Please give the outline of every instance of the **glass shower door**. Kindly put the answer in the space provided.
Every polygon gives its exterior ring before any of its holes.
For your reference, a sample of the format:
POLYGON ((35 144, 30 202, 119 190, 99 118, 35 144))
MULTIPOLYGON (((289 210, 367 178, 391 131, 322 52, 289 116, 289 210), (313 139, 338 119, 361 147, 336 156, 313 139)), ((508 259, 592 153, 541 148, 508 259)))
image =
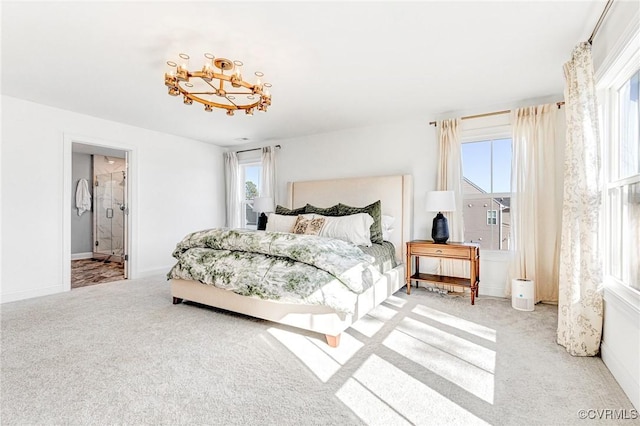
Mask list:
POLYGON ((95 242, 94 253, 99 258, 122 262, 124 257, 125 207, 124 201, 125 193, 125 172, 115 172, 96 176, 95 184, 94 199, 96 204, 95 209, 95 242))

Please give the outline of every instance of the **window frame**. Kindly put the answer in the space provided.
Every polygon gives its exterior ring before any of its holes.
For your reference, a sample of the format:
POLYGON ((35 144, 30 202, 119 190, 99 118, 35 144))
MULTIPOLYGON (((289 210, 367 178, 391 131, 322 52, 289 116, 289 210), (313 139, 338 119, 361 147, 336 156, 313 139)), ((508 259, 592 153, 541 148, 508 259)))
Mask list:
MULTIPOLYGON (((484 127, 468 129, 463 128, 461 138, 461 145, 472 143, 485 142, 506 139, 510 139, 513 150, 513 138, 510 121, 497 124, 494 122, 484 127)), ((514 192, 497 192, 473 194, 465 194, 463 190, 463 209, 465 205, 465 200, 470 200, 506 198, 511 198, 514 192)), ((504 249, 496 249, 482 248, 483 253, 510 253, 512 250, 512 246, 508 240, 504 249)), ((493 146, 490 157, 491 185, 493 189, 493 146)), ((491 226, 498 226, 497 221, 499 215, 496 210, 496 224, 491 226)), ((466 234, 465 228, 465 242, 470 242, 466 234)), ((509 115, 505 113, 505 119, 509 121, 509 115)), ((464 165, 463 163, 462 178, 464 180, 464 165)), ((496 209, 488 208, 487 211, 496 209)), ((498 236, 502 232, 498 230, 498 236)), ((509 167, 512 167, 510 162, 509 167)), ((511 181, 508 185, 511 186, 511 181)), ((494 119, 497 117, 490 117, 494 119)), ((476 121, 483 121, 481 119, 476 121)))
MULTIPOLYGON (((246 212, 247 206, 253 208, 253 200, 246 199, 246 169, 249 167, 253 167, 257 166, 262 167, 262 163, 261 159, 249 158, 250 159, 239 160, 240 175, 241 181, 241 189, 242 193, 241 206, 241 224, 243 229, 257 229, 257 220, 255 225, 251 225, 247 226, 247 219, 246 212)), ((258 191, 258 196, 260 196, 260 183, 259 181, 257 187, 258 191)))
POLYGON ((498 215, 497 214, 497 210, 493 209, 489 209, 486 211, 487 217, 486 216, 487 224, 487 225, 491 226, 492 225, 497 225, 497 219, 498 215))
POLYGON ((620 253, 620 247, 614 248, 611 239, 610 231, 612 223, 618 227, 622 227, 621 214, 612 214, 612 206, 609 195, 610 191, 616 189, 621 189, 626 186, 640 183, 640 171, 634 175, 618 178, 618 174, 620 121, 620 106, 619 91, 626 82, 640 69, 637 65, 640 61, 640 48, 637 42, 639 35, 636 29, 636 34, 630 38, 629 42, 620 50, 615 61, 605 68, 603 72, 596 75, 596 86, 598 91, 601 143, 602 169, 602 217, 601 236, 603 257, 604 279, 604 285, 623 301, 640 307, 640 291, 617 277, 613 273, 613 256, 620 253))

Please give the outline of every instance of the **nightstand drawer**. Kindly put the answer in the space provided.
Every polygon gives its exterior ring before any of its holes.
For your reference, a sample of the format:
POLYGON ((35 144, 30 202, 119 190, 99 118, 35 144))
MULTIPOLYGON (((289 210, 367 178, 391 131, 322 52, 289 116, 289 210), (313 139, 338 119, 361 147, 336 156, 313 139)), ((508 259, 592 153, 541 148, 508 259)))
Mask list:
POLYGON ((412 245, 410 250, 412 255, 422 255, 436 257, 456 258, 463 259, 471 259, 471 250, 467 247, 448 247, 444 245, 412 245))

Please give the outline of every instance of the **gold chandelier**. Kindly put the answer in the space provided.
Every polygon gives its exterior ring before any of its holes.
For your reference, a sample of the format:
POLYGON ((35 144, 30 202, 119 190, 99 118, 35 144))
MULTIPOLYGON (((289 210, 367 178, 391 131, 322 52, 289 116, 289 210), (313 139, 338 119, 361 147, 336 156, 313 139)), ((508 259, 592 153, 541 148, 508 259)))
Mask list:
POLYGON ((262 83, 261 78, 265 75, 261 72, 254 72, 257 79, 254 85, 243 80, 241 69, 244 64, 240 61, 232 61, 225 58, 216 58, 210 53, 204 53, 205 61, 201 71, 189 71, 189 55, 180 52, 178 62, 166 61, 170 69, 165 75, 165 84, 168 88, 168 94, 172 96, 178 96, 182 93, 184 104, 191 105, 195 101, 204 105, 205 111, 212 112, 214 107, 225 109, 228 116, 233 116, 236 110, 244 110, 247 115, 253 115, 255 109, 264 113, 271 104, 270 83, 262 83))

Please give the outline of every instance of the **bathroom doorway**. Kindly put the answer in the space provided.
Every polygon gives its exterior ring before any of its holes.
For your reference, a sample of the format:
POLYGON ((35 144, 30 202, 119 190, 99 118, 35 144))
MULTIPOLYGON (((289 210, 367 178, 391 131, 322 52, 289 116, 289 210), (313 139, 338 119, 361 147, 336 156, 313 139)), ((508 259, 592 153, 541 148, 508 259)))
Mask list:
POLYGON ((127 177, 128 169, 127 152, 109 148, 78 143, 72 143, 72 195, 71 228, 71 289, 120 280, 128 278, 127 255, 128 223, 128 182, 127 177))

